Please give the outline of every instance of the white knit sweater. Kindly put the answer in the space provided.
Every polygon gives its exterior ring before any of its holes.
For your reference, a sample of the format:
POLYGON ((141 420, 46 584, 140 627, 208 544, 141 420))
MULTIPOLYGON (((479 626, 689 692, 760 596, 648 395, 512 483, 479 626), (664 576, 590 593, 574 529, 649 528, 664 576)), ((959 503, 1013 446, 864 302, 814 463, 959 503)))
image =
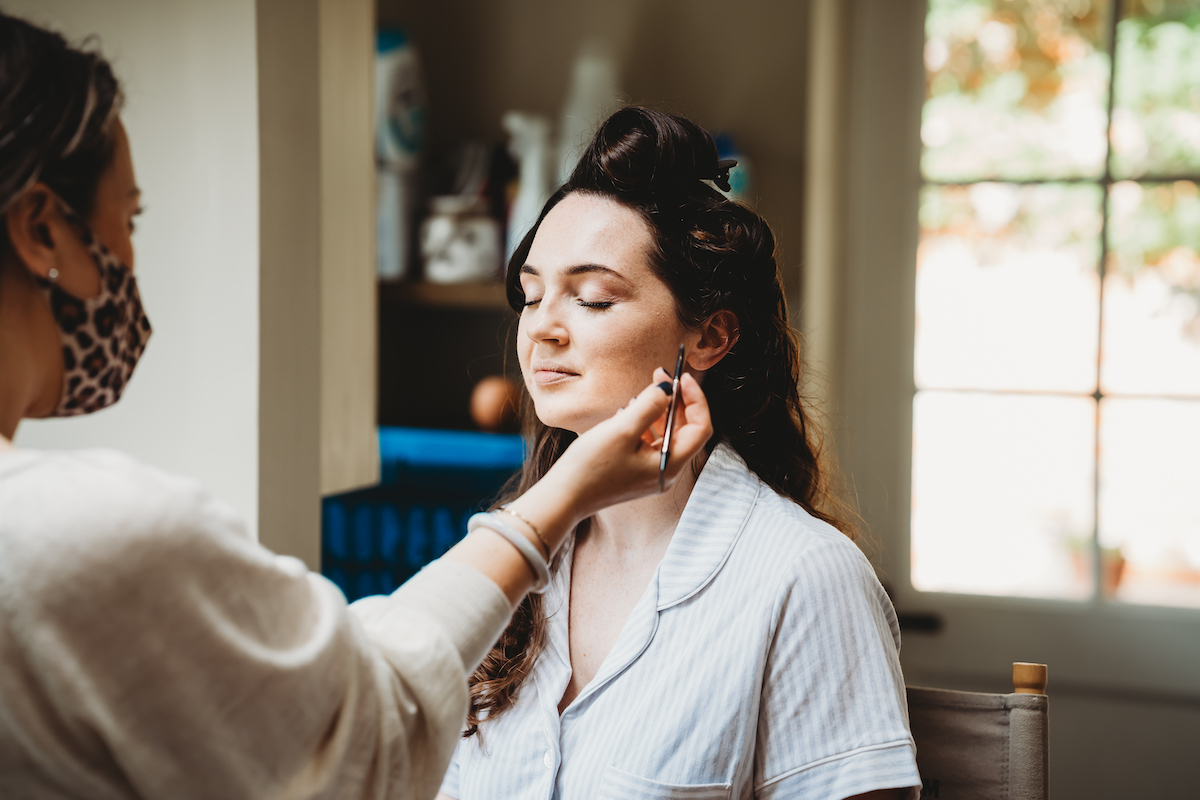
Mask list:
POLYGON ((16 450, 0 454, 0 798, 152 798, 229 800, 283 798, 421 798, 434 796, 466 716, 466 678, 506 626, 511 607, 497 586, 476 570, 454 562, 436 562, 389 597, 368 598, 348 607, 337 588, 292 558, 276 556, 250 540, 233 512, 192 481, 171 476, 112 451, 54 452, 16 450))

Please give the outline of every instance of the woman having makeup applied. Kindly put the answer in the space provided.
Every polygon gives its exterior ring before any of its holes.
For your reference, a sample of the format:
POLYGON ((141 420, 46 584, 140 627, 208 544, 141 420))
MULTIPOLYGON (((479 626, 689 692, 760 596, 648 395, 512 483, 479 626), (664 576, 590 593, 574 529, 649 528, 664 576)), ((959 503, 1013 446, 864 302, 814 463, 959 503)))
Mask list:
MULTIPOLYGON (((658 491, 658 436, 669 401, 649 367, 627 396, 514 499, 508 511, 478 516, 464 540, 393 594, 347 605, 338 589, 294 559, 274 555, 252 541, 234 513, 192 481, 164 473, 112 450, 42 452, 12 446, 20 419, 92 413, 118 401, 152 332, 134 277, 133 221, 140 204, 128 137, 120 119, 121 91, 108 63, 100 55, 71 47, 59 36, 0 13, 0 798, 106 800, 216 798, 430 798, 435 794, 464 723, 468 702, 467 678, 506 626, 514 605, 548 579, 547 565, 572 528, 604 507, 658 491)), ((666 478, 670 486, 712 433, 703 392, 688 378, 675 399, 682 410, 666 478)))
POLYGON ((513 495, 532 486, 636 391, 648 370, 669 370, 682 343, 687 373, 702 386, 711 410, 714 436, 667 491, 606 508, 581 522, 555 562, 549 591, 525 598, 508 629, 471 679, 470 718, 441 791, 443 798, 529 800, 592 798, 915 798, 918 778, 898 657, 899 634, 895 613, 829 491, 815 428, 799 395, 798 339, 788 325, 771 230, 758 214, 725 198, 706 181, 727 185, 729 162, 719 162, 712 137, 684 117, 628 106, 605 121, 566 185, 553 196, 508 265, 508 303, 520 314, 517 353, 528 393, 525 414, 531 450, 513 495))

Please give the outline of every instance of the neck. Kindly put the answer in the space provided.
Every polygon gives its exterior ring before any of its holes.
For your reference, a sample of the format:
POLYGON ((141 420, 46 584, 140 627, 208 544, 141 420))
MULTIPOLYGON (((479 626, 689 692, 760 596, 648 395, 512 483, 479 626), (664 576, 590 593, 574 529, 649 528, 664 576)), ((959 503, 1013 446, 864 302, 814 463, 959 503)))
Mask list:
POLYGON ((0 254, 0 449, 10 445, 20 420, 25 417, 43 416, 53 409, 60 378, 55 372, 57 365, 59 342, 52 314, 23 266, 16 262, 11 252, 0 254))
POLYGON ((673 486, 661 495, 653 495, 606 508, 594 517, 587 537, 594 545, 626 551, 635 550, 664 549, 672 536, 708 455, 703 449, 682 472, 673 486))

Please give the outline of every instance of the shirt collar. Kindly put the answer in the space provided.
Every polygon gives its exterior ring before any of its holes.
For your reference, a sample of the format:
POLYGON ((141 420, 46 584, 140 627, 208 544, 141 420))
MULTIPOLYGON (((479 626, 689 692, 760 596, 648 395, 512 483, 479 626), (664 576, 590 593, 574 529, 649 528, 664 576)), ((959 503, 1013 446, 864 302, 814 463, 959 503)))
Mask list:
MULTIPOLYGON (((757 501, 762 484, 731 446, 721 443, 710 456, 698 478, 656 573, 657 583, 652 582, 631 613, 611 651, 597 673, 572 704, 572 708, 582 703, 639 657, 655 634, 660 612, 693 596, 712 580, 728 558, 757 501)), ((574 542, 572 538, 561 554, 545 598, 548 620, 547 647, 533 675, 547 713, 559 724, 558 705, 571 674, 569 647, 568 607, 570 595, 570 576, 574 542)))
POLYGON ((684 601, 698 592, 712 580, 728 558, 757 501, 762 484, 732 447, 723 441, 710 455, 693 489, 658 570, 658 611, 663 610, 684 601))

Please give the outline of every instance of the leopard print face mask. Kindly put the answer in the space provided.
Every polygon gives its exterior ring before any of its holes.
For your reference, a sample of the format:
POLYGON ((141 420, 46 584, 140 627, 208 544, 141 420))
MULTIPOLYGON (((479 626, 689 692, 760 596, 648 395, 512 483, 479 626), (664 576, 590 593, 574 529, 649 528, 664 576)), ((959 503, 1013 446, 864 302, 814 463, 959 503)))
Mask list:
POLYGON ((101 290, 94 298, 80 299, 61 289, 57 283, 57 272, 52 271, 50 278, 34 277, 47 299, 61 334, 64 364, 63 391, 57 406, 50 416, 73 416, 91 413, 117 402, 130 378, 151 334, 151 326, 142 306, 135 278, 130 268, 124 264, 95 237, 82 219, 62 203, 63 214, 79 234, 101 276, 101 290))

